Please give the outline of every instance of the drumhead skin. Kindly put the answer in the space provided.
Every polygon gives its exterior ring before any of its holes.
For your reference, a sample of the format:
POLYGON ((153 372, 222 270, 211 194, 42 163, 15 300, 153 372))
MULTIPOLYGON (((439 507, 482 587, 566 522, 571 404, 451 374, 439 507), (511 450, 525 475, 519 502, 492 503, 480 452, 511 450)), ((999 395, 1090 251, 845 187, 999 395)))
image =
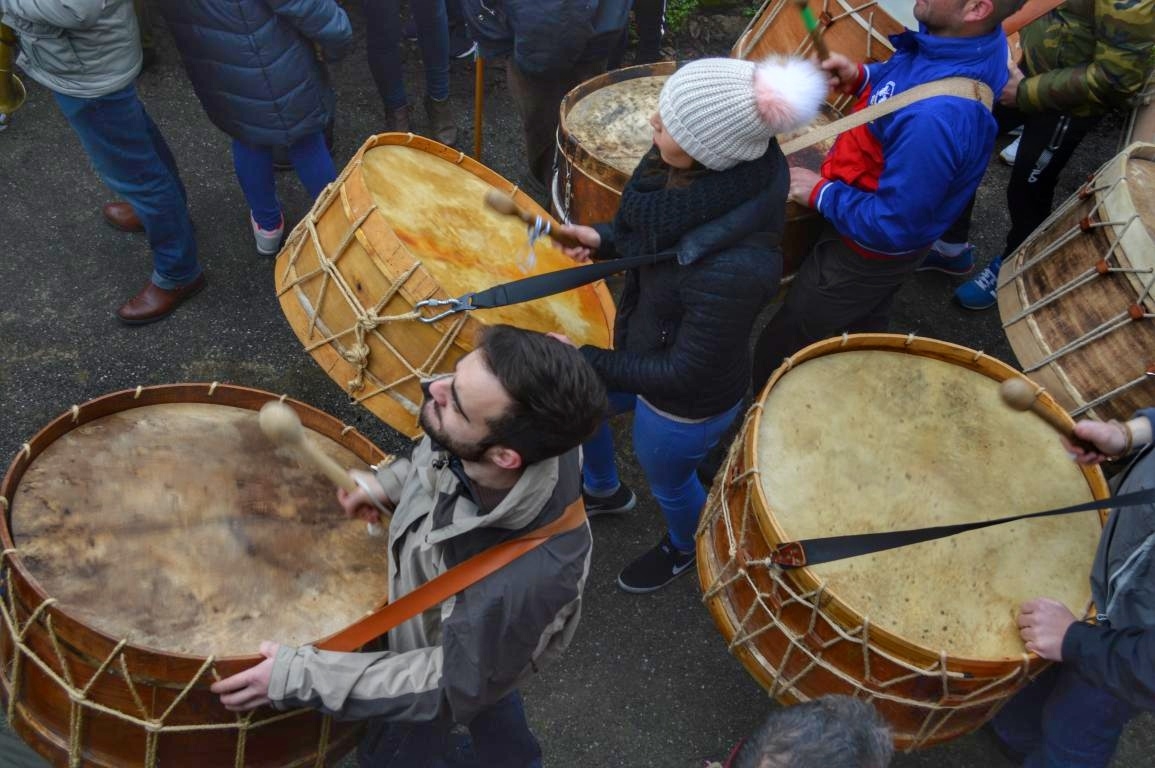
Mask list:
MULTIPOLYGON (((988 519, 1091 501, 1089 486, 1048 425, 1031 414, 1014 411, 1000 401, 996 382, 981 374, 934 358, 875 350, 851 351, 809 360, 787 372, 765 396, 757 443, 761 482, 773 521, 788 540, 944 525, 988 519)), ((810 568, 842 600, 882 627, 922 646, 969 658, 1018 658, 1024 651, 1013 617, 1020 603, 1038 596, 1054 597, 1081 614, 1090 599, 1088 577, 1100 530, 1098 518, 1090 513, 1004 525, 810 568)))
MULTIPOLYGON (((289 447, 276 447, 259 429, 257 412, 230 406, 176 403, 143 407, 108 415, 70 431, 52 444, 26 470, 12 502, 12 534, 28 571, 65 611, 106 633, 169 652, 199 655, 244 655, 265 638, 297 646, 328 635, 359 619, 385 600, 387 589, 387 554, 381 539, 367 536, 364 525, 344 518, 331 483, 289 447)), ((348 449, 308 429, 305 438, 345 467, 365 469, 367 465, 348 449)))
POLYGON ((1126 419, 1155 398, 1155 344, 1155 325, 1149 319, 1155 312, 1155 300, 1151 288, 1155 265, 1155 144, 1133 144, 1103 165, 1080 191, 1066 201, 1005 261, 999 275, 998 299, 1000 316, 1013 350, 1025 372, 1044 386, 1072 415, 1104 419, 1126 419))
POLYGON ((642 157, 653 145, 653 131, 649 119, 656 112, 660 93, 668 75, 651 75, 608 83, 603 87, 589 93, 574 104, 566 116, 566 125, 573 139, 587 149, 594 157, 630 177, 642 157))

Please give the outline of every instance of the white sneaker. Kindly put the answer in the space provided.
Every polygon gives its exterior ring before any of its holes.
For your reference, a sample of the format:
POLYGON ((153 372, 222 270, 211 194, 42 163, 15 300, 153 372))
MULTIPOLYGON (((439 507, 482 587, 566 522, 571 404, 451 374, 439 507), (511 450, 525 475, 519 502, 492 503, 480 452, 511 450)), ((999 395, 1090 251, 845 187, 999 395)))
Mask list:
POLYGON ((1002 161, 1008 165, 1013 166, 1016 159, 1021 137, 1017 137, 998 154, 1002 161))
POLYGON ((279 252, 284 230, 284 222, 283 215, 279 226, 273 230, 262 229, 250 214, 250 220, 257 253, 263 256, 274 256, 279 252))

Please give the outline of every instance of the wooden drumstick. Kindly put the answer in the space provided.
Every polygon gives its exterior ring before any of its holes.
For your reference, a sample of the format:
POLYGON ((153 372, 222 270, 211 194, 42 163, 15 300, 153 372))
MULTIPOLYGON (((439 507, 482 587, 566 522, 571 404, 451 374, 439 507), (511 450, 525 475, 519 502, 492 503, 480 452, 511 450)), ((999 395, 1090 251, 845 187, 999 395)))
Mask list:
MULTIPOLYGON (((277 444, 293 446, 304 455, 332 482, 340 488, 350 493, 364 487, 360 484, 331 457, 305 439, 304 429, 295 411, 280 401, 273 400, 266 403, 259 411, 259 424, 264 434, 277 444)), ((368 531, 371 535, 380 536, 383 532, 378 523, 368 522, 368 531)), ((371 500, 376 502, 368 488, 365 489, 371 500)))
MULTIPOLYGON (((484 200, 486 205, 500 214, 515 216, 527 224, 533 226, 536 222, 536 217, 531 213, 520 208, 512 196, 504 194, 492 188, 486 191, 484 200)), ((549 236, 559 245, 567 247, 585 247, 576 237, 556 232, 552 227, 549 236)))
POLYGON ((1098 449, 1075 435, 1073 425, 1069 424, 1056 413, 1043 407, 1037 396, 1043 391, 1026 379, 1019 377, 1013 377, 1003 381, 999 386, 1000 397, 1008 406, 1017 411, 1032 411, 1065 437, 1071 443, 1090 451, 1098 451, 1098 449))
POLYGON ((828 47, 826 45, 817 21, 808 6, 808 0, 795 0, 803 19, 804 25, 813 42, 819 57, 819 62, 824 61, 829 58, 830 54, 828 47))

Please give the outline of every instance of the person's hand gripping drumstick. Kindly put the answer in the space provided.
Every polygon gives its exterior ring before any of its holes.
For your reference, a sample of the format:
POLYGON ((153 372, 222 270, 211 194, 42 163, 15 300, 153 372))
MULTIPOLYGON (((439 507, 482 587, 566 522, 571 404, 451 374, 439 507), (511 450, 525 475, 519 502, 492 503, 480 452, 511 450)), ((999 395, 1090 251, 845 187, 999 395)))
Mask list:
POLYGON ((1095 446, 1087 442, 1077 433, 1075 428, 1064 420, 1057 414, 1044 408, 1037 396, 1044 390, 1024 378, 1013 377, 1003 381, 999 386, 999 394, 1005 404, 1017 411, 1031 411, 1044 420, 1062 436, 1064 444, 1069 451, 1092 452, 1096 450, 1095 446))
POLYGON ((373 476, 364 472, 348 472, 333 459, 307 440, 299 418, 293 409, 279 401, 270 401, 260 409, 259 421, 262 431, 275 443, 292 446, 308 459, 339 488, 338 498, 345 507, 342 495, 357 498, 356 516, 367 520, 369 535, 380 536, 383 532, 380 522, 391 517, 391 512, 379 499, 385 495, 373 476))
MULTIPOLYGON (((513 216, 518 218, 531 227, 537 225, 537 217, 533 214, 517 205, 513 197, 492 188, 486 191, 484 199, 486 206, 500 214, 513 216)), ((563 226, 550 228, 548 235, 559 247, 575 247, 583 245, 575 237, 566 231, 570 228, 563 226)))

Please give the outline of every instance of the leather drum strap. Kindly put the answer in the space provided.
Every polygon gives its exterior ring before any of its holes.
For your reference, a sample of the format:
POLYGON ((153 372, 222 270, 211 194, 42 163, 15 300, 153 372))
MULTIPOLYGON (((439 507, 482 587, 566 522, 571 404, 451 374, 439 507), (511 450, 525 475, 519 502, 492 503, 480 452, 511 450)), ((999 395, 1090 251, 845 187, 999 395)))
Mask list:
POLYGON ((421 586, 335 634, 315 644, 318 650, 352 652, 394 628, 474 584, 523 555, 543 544, 553 536, 574 530, 586 523, 584 503, 579 495, 556 520, 525 535, 491 547, 439 575, 421 586))
POLYGON ((916 86, 899 94, 783 143, 781 149, 786 156, 834 137, 839 134, 896 111, 911 104, 932 97, 946 95, 979 101, 991 110, 993 103, 993 93, 985 83, 965 77, 949 77, 916 86))

